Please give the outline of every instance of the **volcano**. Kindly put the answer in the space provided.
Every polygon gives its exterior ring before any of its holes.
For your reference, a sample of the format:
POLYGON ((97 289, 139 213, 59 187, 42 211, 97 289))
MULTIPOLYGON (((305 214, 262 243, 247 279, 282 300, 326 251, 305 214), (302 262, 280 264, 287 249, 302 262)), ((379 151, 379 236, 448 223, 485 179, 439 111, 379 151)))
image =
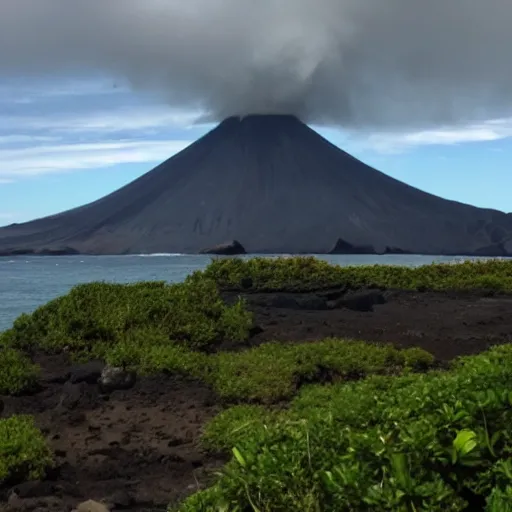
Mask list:
POLYGON ((62 213, 21 224, 14 224, 0 229, 0 254, 56 254, 63 253, 100 254, 192 253, 233 240, 238 240, 249 253, 405 252, 422 254, 471 255, 512 255, 512 215, 495 210, 479 208, 431 195, 392 178, 368 166, 330 143, 294 116, 278 115, 253 115, 229 118, 184 150, 124 187, 92 203, 62 213))

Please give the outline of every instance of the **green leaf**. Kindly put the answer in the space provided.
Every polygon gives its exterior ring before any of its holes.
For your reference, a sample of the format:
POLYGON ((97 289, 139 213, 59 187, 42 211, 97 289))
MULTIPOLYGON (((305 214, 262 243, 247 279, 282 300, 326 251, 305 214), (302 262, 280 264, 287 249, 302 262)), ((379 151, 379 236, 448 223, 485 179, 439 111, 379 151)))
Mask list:
POLYGON ((233 453, 236 459, 241 466, 245 468, 246 466, 246 462, 240 451, 239 452, 238 448, 234 447, 232 450, 233 453))
POLYGON ((391 455, 391 461, 395 476, 403 489, 409 489, 411 484, 411 480, 408 463, 405 453, 395 453, 391 455))
POLYGON ((476 438, 477 437, 475 432, 468 429, 464 429, 459 431, 456 437, 453 442, 454 447, 460 456, 464 456, 467 455, 475 449, 477 445, 476 438))

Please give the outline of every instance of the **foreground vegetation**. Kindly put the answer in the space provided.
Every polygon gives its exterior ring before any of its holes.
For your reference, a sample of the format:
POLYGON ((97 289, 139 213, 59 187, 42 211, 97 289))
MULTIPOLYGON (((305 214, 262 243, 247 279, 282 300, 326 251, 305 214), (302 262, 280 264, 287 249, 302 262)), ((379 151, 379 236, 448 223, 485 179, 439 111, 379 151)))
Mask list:
POLYGON ((277 343, 268 343, 240 352, 221 352, 209 355, 184 349, 154 338, 152 343, 130 341, 128 345, 120 344, 105 355, 108 363, 136 370, 140 374, 150 374, 163 371, 188 375, 199 379, 210 385, 221 399, 232 402, 257 402, 272 403, 291 398, 300 386, 308 382, 360 379, 372 374, 399 374, 405 371, 422 371, 433 365, 434 357, 420 349, 398 350, 390 345, 382 346, 361 342, 332 339, 311 343, 281 345, 277 343))
POLYGON ((43 477, 45 473, 53 464, 52 454, 40 430, 36 427, 32 418, 28 416, 13 416, 7 419, 0 419, 0 486, 7 482, 18 482, 26 480, 35 480, 43 477))
MULTIPOLYGON (((336 339, 329 339, 313 343, 288 344, 268 343, 240 352, 222 352, 210 354, 190 350, 178 344, 173 344, 159 334, 150 335, 145 331, 107 348, 105 352, 106 363, 136 371, 140 375, 149 375, 164 372, 184 375, 201 380, 211 386, 220 399, 229 402, 259 402, 269 404, 292 398, 300 387, 311 382, 347 381, 358 380, 370 375, 396 375, 412 371, 424 371, 433 365, 435 359, 422 349, 399 350, 390 345, 375 345, 364 342, 336 339)), ((22 384, 32 385, 36 369, 33 365, 28 365, 4 376, 5 385, 4 394, 12 394, 23 391, 22 384)), ((26 360, 26 356, 18 352, 19 360, 26 360)))
POLYGON ((26 350, 35 348, 50 351, 69 350, 89 356, 103 357, 108 349, 135 338, 158 337, 192 350, 211 351, 227 340, 242 342, 248 339, 253 323, 252 315, 248 312, 242 299, 229 306, 223 300, 221 291, 226 289, 249 290, 302 290, 341 287, 349 288, 372 287, 410 290, 451 290, 480 289, 500 291, 512 291, 512 262, 496 260, 455 264, 437 264, 414 268, 381 265, 340 267, 312 257, 297 257, 293 258, 216 259, 205 270, 194 273, 182 283, 170 285, 163 282, 145 282, 127 285, 102 283, 93 283, 76 286, 69 294, 56 299, 37 309, 34 313, 21 315, 14 323, 13 327, 0 335, 0 345, 26 350))
MULTIPOLYGON (((80 359, 103 358, 110 364, 136 370, 140 374, 151 374, 163 371, 187 375, 209 384, 225 404, 232 404, 206 427, 202 442, 207 450, 232 453, 232 457, 213 487, 193 495, 178 508, 179 512, 223 511, 228 512, 346 511, 379 512, 459 511, 480 509, 489 512, 512 512, 512 380, 512 346, 503 346, 480 355, 461 359, 447 372, 435 371, 433 356, 420 349, 404 350, 357 341, 329 339, 313 343, 287 344, 269 343, 237 352, 219 351, 225 341, 245 342, 250 336, 253 320, 242 298, 229 305, 223 301, 221 290, 313 290, 334 287, 373 287, 419 290, 479 289, 512 292, 512 263, 500 261, 409 268, 376 266, 362 267, 336 267, 314 258, 258 259, 219 259, 181 284, 147 283, 124 285, 98 283, 76 286, 71 292, 16 320, 12 328, 0 335, 0 394, 16 394, 33 387, 39 374, 29 355, 34 351, 59 352, 65 350, 80 359)), ((0 421, 0 483, 15 478, 39 478, 51 464, 51 454, 30 417, 14 417, 0 421)))
POLYGON ((0 362, 0 395, 5 394, 16 394, 30 388, 36 383, 39 371, 37 366, 33 364, 29 358, 24 354, 16 350, 8 348, 3 348, 0 346, 1 353, 0 362))
POLYGON ((445 511, 484 510, 488 512, 504 512, 512 510, 512 398, 512 346, 502 346, 482 355, 464 358, 451 371, 393 377, 375 376, 356 383, 305 387, 287 411, 278 412, 258 406, 238 406, 222 413, 208 426, 204 439, 205 445, 211 449, 232 449, 233 457, 214 486, 191 497, 178 509, 182 512, 221 510, 274 512, 296 510, 307 511, 445 511))
POLYGON ((229 307, 224 303, 214 282, 199 276, 191 276, 183 283, 169 285, 162 282, 145 282, 127 285, 102 283, 93 283, 76 286, 65 296, 58 298, 39 308, 34 313, 21 315, 14 323, 13 327, 0 337, 0 344, 22 349, 38 348, 48 351, 59 351, 65 349, 98 357, 102 356, 105 350, 141 331, 147 331, 192 349, 205 349, 224 340, 242 341, 248 338, 252 319, 241 300, 229 307))

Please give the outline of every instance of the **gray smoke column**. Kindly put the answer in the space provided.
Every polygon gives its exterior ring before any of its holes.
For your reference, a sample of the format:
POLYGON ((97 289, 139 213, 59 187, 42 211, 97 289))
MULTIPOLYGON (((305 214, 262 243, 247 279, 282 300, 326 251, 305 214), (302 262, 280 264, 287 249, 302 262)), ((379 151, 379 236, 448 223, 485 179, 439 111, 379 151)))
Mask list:
POLYGON ((202 109, 213 119, 252 113, 291 113, 309 121, 355 127, 427 127, 434 124, 473 121, 512 115, 511 0, 35 0, 0 0, 0 75, 69 72, 99 70, 128 79, 135 87, 159 91, 171 105, 202 109))

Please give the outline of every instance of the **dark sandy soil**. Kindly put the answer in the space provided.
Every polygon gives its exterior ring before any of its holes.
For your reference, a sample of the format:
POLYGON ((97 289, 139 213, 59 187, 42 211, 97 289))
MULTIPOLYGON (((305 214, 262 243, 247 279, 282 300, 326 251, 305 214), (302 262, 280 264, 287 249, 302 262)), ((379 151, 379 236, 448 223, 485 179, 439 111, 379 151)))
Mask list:
MULTIPOLYGON (((37 356, 37 361, 43 368, 40 391, 30 396, 2 397, 5 417, 14 413, 34 414, 57 454, 58 467, 45 481, 0 488, 0 510, 53 511, 65 512, 86 499, 107 500, 114 510, 147 511, 164 510, 169 502, 177 500, 208 483, 208 473, 224 464, 224 460, 204 454, 197 445, 202 426, 222 408, 213 393, 201 383, 174 376, 160 376, 149 379, 139 379, 131 390, 102 395, 95 383, 99 369, 96 363, 83 368, 71 365, 64 356, 37 356), (2 505, 9 497, 12 508, 2 505)), ((512 297, 446 293, 362 292, 346 297, 335 291, 329 294, 248 294, 246 298, 261 331, 251 338, 249 345, 256 345, 269 340, 308 341, 334 336, 393 343, 403 347, 420 346, 431 352, 439 359, 448 360, 458 355, 479 352, 494 344, 512 341, 512 297)), ((226 294, 227 301, 237 294, 226 294)), ((240 349, 240 345, 223 348, 240 349)))
POLYGON ((65 356, 37 357, 43 369, 41 385, 44 389, 32 396, 18 397, 3 397, 5 416, 17 413, 35 414, 38 424, 44 431, 57 455, 58 468, 46 482, 24 484, 5 489, 0 503, 8 498, 13 489, 22 499, 16 510, 48 510, 63 512, 88 499, 105 500, 119 509, 137 511, 166 510, 168 503, 194 491, 205 480, 204 473, 219 466, 223 461, 208 458, 198 450, 197 443, 202 425, 220 410, 211 391, 200 383, 181 378, 170 376, 140 379, 132 389, 101 395, 95 381, 101 368, 100 364, 69 365, 65 356))
MULTIPOLYGON (((338 297, 337 291, 308 294, 245 294, 250 309, 255 313, 255 322, 263 331, 251 338, 250 343, 257 344, 272 340, 283 341, 312 341, 330 337, 343 337, 369 341, 389 342, 401 347, 422 347, 441 360, 450 360, 460 355, 467 355, 481 352, 496 344, 512 342, 512 296, 469 293, 437 292, 392 292, 364 291, 338 297), (330 298, 332 308, 337 300, 336 309, 324 309, 330 298)), ((236 295, 229 293, 228 300, 236 295)))

